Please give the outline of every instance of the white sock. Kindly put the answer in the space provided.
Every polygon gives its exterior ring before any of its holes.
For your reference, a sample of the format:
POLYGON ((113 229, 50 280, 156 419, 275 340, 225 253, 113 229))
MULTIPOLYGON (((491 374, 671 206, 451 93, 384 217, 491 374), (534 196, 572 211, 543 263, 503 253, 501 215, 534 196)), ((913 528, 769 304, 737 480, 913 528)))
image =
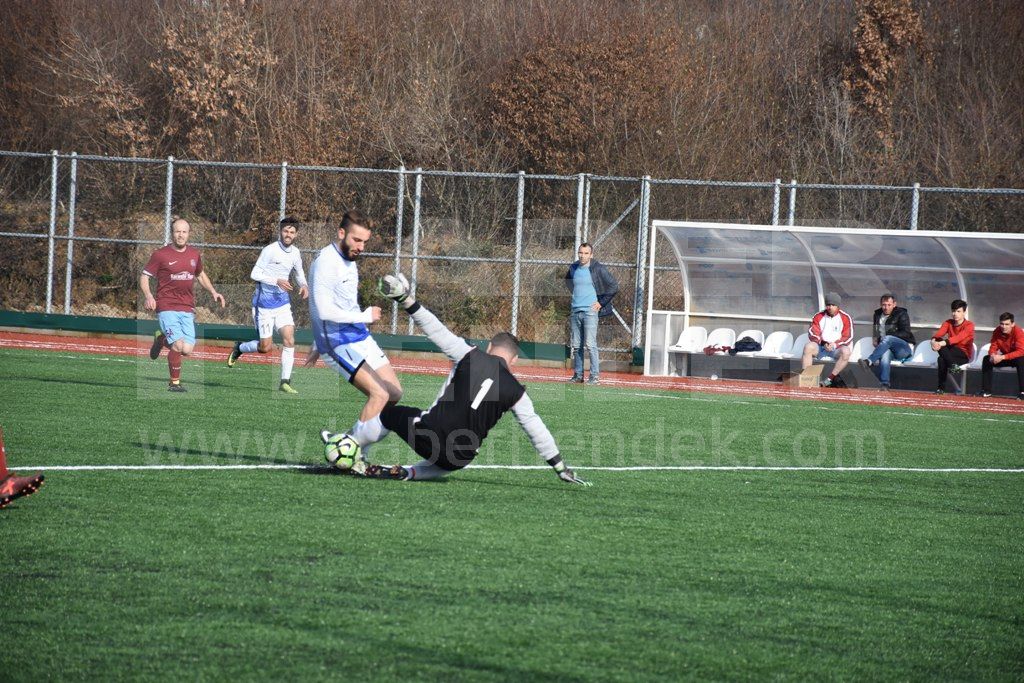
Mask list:
POLYGON ((436 479, 451 474, 451 471, 442 468, 426 460, 423 460, 413 465, 405 467, 410 473, 409 480, 425 480, 436 479))
POLYGON ((365 422, 357 420, 353 426, 349 433, 359 444, 363 448, 364 454, 370 445, 379 441, 386 437, 390 432, 383 425, 379 417, 379 415, 365 422))
POLYGON ((257 351, 258 349, 259 340, 253 340, 240 344, 239 350, 245 353, 252 353, 257 351))
POLYGON ((281 377, 282 381, 290 380, 291 375, 294 364, 294 359, 295 351, 294 347, 283 347, 281 351, 281 377))

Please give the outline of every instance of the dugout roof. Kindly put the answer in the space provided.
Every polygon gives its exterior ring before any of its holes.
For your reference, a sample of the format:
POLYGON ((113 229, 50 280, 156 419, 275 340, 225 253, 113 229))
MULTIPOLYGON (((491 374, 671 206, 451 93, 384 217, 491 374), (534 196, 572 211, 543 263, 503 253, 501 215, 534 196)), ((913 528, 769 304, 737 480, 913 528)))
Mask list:
POLYGON ((910 310, 914 326, 936 326, 949 317, 950 301, 960 298, 969 302, 968 317, 981 329, 994 329, 1000 313, 1008 310, 1024 323, 1024 234, 972 233, 929 231, 906 231, 654 221, 651 236, 651 264, 656 263, 654 251, 667 242, 677 257, 688 316, 742 318, 770 321, 805 321, 824 306, 824 293, 834 291, 843 297, 843 308, 859 323, 869 323, 882 293, 892 292, 900 304, 910 310))

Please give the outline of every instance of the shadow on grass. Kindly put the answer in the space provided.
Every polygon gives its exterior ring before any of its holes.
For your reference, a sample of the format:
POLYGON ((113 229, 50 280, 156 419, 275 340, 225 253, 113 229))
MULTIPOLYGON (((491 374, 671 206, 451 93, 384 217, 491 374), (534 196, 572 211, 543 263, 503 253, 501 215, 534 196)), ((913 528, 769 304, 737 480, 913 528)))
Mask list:
POLYGON ((290 458, 273 458, 262 456, 236 453, 216 452, 205 449, 171 447, 165 448, 158 445, 146 444, 139 441, 132 441, 130 445, 144 451, 150 460, 152 451, 156 451, 158 456, 170 459, 180 459, 184 456, 195 456, 202 460, 216 459, 227 462, 242 462, 256 464, 293 465, 304 465, 313 466, 311 462, 305 460, 290 458))
POLYGON ((36 382, 53 383, 63 385, 77 385, 116 388, 121 389, 134 387, 135 383, 121 383, 81 380, 62 378, 56 378, 33 376, 29 375, 13 376, 0 375, 0 382, 19 381, 17 380, 36 382))

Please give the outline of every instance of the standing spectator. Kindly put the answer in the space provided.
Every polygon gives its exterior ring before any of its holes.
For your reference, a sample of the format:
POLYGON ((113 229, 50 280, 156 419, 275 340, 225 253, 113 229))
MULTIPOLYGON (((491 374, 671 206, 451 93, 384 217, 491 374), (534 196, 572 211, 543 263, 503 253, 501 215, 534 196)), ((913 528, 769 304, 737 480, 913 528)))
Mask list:
POLYGON ((155 334, 149 357, 154 360, 158 358, 163 348, 168 348, 169 392, 186 392, 180 381, 182 357, 190 355, 196 343, 194 296, 193 281, 197 280, 224 309, 226 303, 224 297, 217 291, 204 270, 199 250, 189 245, 190 225, 186 220, 178 218, 172 224, 172 243, 155 251, 140 276, 139 285, 145 299, 145 309, 156 311, 160 328, 155 334), (149 277, 156 277, 158 282, 156 297, 151 294, 149 277))
POLYGON ((841 309, 842 299, 836 292, 828 292, 825 297, 825 309, 813 316, 808 332, 809 340, 803 351, 802 366, 805 369, 811 366, 815 360, 835 359, 834 369, 820 385, 824 387, 845 387, 839 375, 849 362, 853 337, 853 322, 851 317, 841 309))
POLYGON ((951 302, 952 317, 943 323, 932 339, 931 348, 938 353, 937 366, 938 370, 936 394, 944 394, 946 381, 951 368, 954 373, 962 372, 961 366, 969 363, 973 354, 973 346, 975 330, 973 322, 966 319, 967 301, 958 299, 951 302))
POLYGON ((613 310, 611 303, 619 288, 618 283, 605 266, 593 258, 593 247, 585 242, 580 245, 578 252, 579 259, 570 266, 565 276, 565 284, 571 293, 570 340, 574 362, 574 373, 569 382, 580 383, 584 382, 584 365, 583 354, 584 348, 589 349, 590 369, 588 384, 595 385, 599 383, 599 360, 597 344, 597 331, 599 318, 611 315, 613 310))
POLYGON ((242 343, 236 342, 228 358, 227 365, 232 368, 240 356, 250 352, 268 353, 274 348, 272 336, 275 330, 279 331, 282 339, 280 391, 291 394, 299 393, 291 386, 291 374, 294 363, 294 323, 289 294, 294 288, 290 281, 293 272, 302 299, 308 299, 308 288, 302 265, 301 253, 295 242, 300 221, 292 217, 285 217, 279 224, 279 239, 263 248, 250 276, 257 283, 252 301, 252 315, 259 338, 242 343))
POLYGON ((875 348, 868 358, 859 360, 860 366, 870 369, 876 362, 879 366, 878 378, 883 388, 888 390, 890 383, 890 365, 892 360, 904 361, 912 356, 916 341, 911 329, 910 317, 906 308, 897 307, 895 297, 891 294, 884 294, 880 299, 880 308, 876 309, 873 316, 873 340, 875 348))
POLYGON ((1024 330, 1015 325, 1014 315, 1008 312, 1004 312, 999 317, 999 326, 993 331, 988 355, 984 357, 982 365, 982 379, 983 387, 981 395, 987 397, 992 396, 992 373, 994 367, 1012 367, 1016 369, 1018 381, 1018 400, 1024 400, 1024 330))

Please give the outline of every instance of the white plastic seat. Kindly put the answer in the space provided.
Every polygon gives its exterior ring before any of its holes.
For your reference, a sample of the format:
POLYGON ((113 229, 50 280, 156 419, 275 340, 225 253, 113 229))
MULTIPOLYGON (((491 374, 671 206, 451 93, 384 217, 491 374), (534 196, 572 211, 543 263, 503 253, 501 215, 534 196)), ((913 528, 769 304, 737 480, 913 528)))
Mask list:
POLYGON ((917 346, 911 359, 901 363, 905 367, 935 367, 937 364, 938 353, 931 348, 931 339, 920 342, 917 346))
POLYGON ((674 352, 693 353, 700 353, 706 345, 707 333, 706 328, 699 326, 692 326, 683 330, 676 344, 668 347, 668 351, 674 352))
POLYGON ((735 331, 730 328, 717 328, 709 333, 705 343, 705 347, 710 346, 726 346, 731 347, 735 344, 736 336, 735 331))
POLYGON ((749 329, 741 332, 736 335, 736 341, 747 336, 763 346, 765 341, 765 336, 763 331, 754 329, 749 329))
POLYGON ((985 356, 989 355, 991 343, 985 343, 977 353, 971 363, 966 366, 969 369, 978 370, 982 368, 983 360, 985 356))
POLYGON ((850 362, 856 362, 861 359, 869 357, 874 350, 873 338, 869 337, 864 337, 855 342, 851 351, 850 362))
POLYGON ((751 354, 758 357, 784 357, 789 354, 793 346, 793 338, 791 333, 787 331, 777 331, 769 334, 762 344, 762 351, 751 354))
POLYGON ((804 349, 809 341, 809 333, 803 333, 795 339, 789 352, 780 355, 784 358, 791 358, 800 357, 803 355, 804 349))

